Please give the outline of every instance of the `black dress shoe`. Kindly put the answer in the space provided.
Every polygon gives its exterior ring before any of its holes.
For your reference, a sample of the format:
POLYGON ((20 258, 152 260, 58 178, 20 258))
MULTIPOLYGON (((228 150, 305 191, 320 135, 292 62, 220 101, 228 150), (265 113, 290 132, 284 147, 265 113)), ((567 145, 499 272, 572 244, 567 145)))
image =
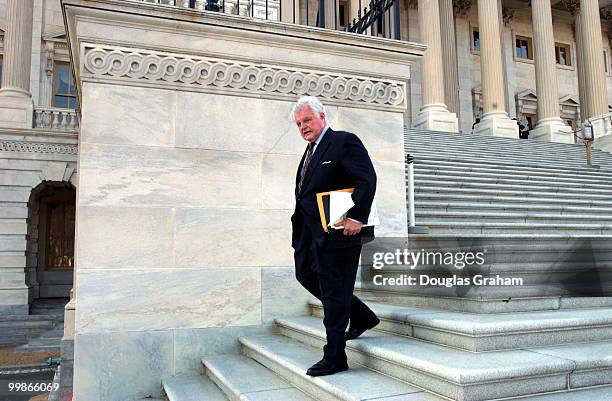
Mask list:
POLYGON ((336 364, 332 362, 323 359, 309 368, 306 373, 310 376, 324 376, 348 370, 348 366, 346 363, 340 364, 336 364))
POLYGON ((365 327, 357 327, 351 328, 350 326, 346 333, 345 334, 345 341, 347 341, 352 340, 357 338, 366 331, 371 329, 378 325, 380 321, 377 317, 376 320, 370 325, 364 328, 365 327))

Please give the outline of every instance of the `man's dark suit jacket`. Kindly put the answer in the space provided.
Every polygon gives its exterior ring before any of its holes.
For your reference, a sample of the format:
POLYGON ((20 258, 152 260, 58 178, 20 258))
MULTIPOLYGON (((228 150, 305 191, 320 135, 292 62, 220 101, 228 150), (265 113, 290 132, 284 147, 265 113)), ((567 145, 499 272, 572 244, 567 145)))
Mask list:
POLYGON ((297 193, 297 185, 306 153, 303 155, 297 171, 295 192, 296 204, 295 212, 291 218, 292 224, 292 246, 296 251, 296 268, 300 265, 303 258, 299 256, 310 247, 314 245, 320 250, 326 250, 342 248, 360 245, 363 236, 373 236, 373 227, 364 227, 360 234, 354 236, 334 235, 326 234, 323 230, 316 200, 317 193, 349 188, 354 188, 352 199, 355 206, 348 211, 347 217, 366 223, 370 212, 376 189, 376 173, 366 149, 358 137, 351 133, 343 131, 334 131, 329 128, 316 148, 305 175, 301 192, 297 193))

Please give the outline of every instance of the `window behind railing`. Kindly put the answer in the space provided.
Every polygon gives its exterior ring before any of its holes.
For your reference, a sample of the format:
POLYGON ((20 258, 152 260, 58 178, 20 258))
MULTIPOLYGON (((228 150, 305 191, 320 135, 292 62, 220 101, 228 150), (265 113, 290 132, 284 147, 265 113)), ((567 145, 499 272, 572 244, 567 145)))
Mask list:
POLYGON ((373 1, 363 0, 259 0, 135 0, 144 2, 205 11, 211 11, 275 21, 280 21, 303 25, 322 27, 337 30, 382 37, 400 39, 399 11, 399 0, 377 0, 373 1), (330 8, 335 11, 331 17, 323 18, 325 11, 325 1, 331 1, 334 6, 330 8), (351 10, 357 13, 357 15, 351 15, 351 10), (289 6, 289 10, 282 9, 289 6))

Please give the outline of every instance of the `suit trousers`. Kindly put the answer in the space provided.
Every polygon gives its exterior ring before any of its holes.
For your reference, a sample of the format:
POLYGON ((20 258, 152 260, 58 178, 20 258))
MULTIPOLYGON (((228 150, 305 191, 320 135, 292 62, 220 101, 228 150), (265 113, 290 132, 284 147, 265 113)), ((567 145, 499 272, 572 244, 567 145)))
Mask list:
POLYGON ((361 244, 353 247, 330 250, 323 250, 310 247, 300 266, 296 266, 296 277, 302 286, 322 302, 324 313, 323 321, 326 331, 326 337, 327 343, 324 348, 324 359, 340 365, 345 364, 347 360, 344 335, 350 319, 351 327, 368 327, 376 319, 376 315, 357 297, 353 293, 361 248, 361 244))

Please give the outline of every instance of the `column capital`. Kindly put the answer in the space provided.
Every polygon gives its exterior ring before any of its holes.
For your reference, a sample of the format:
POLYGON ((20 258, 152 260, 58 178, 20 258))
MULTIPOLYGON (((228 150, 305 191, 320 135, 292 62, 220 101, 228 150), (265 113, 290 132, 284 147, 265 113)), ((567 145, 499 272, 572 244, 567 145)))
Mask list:
POLYGON ((580 0, 561 0, 561 3, 565 9, 571 13, 572 15, 576 15, 579 11, 580 9, 580 0))
POLYGON ((502 7, 502 12, 503 22, 505 26, 509 26, 514 19, 515 13, 516 10, 512 8, 503 6, 505 7, 502 7))
POLYGON ((453 6, 454 14, 457 18, 457 16, 463 17, 467 17, 472 6, 472 0, 453 0, 453 6))
POLYGON ((612 5, 607 5, 609 6, 602 7, 600 10, 600 14, 601 18, 609 22, 612 22, 612 5))

